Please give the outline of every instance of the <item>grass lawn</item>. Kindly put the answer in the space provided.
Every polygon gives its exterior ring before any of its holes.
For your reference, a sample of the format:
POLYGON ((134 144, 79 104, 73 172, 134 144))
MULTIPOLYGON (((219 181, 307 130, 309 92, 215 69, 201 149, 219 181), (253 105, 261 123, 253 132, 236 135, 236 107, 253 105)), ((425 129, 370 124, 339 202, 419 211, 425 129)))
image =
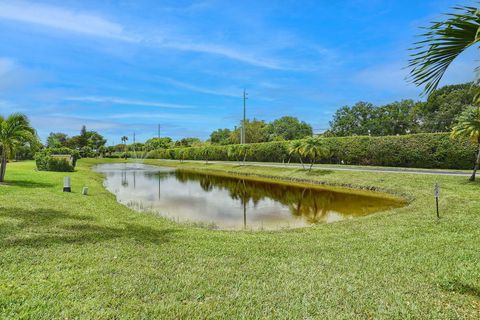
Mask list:
POLYGON ((200 318, 257 318, 290 319, 307 318, 334 319, 356 318, 479 319, 480 312, 480 182, 470 183, 463 177, 367 172, 315 170, 310 173, 299 169, 214 164, 210 165, 184 163, 183 167, 252 174, 291 179, 304 179, 338 185, 372 186, 408 197, 412 202, 406 207, 353 220, 301 229, 270 232, 238 232, 216 231, 177 224, 154 215, 135 212, 117 203, 114 196, 102 188, 102 177, 88 169, 94 160, 80 160, 76 172, 71 174, 73 193, 62 193, 63 173, 36 172, 33 162, 9 163, 5 185, 0 185, 0 319, 65 319, 200 318), (442 219, 436 222, 432 190, 436 180, 442 187, 440 206, 442 219), (80 191, 83 184, 89 187, 90 196, 81 196, 80 191))

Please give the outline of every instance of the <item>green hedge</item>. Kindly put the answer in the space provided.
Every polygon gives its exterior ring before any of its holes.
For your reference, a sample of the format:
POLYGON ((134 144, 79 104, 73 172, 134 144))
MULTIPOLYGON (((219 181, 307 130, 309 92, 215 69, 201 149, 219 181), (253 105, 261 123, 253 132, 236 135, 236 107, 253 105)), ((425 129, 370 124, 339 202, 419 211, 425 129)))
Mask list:
MULTIPOLYGON (((477 146, 466 139, 452 139, 448 133, 433 133, 429 134, 420 134, 397 136, 371 137, 366 136, 338 137, 325 138, 324 140, 331 150, 331 157, 321 159, 316 163, 323 163, 360 165, 429 168, 462 169, 471 169, 474 163, 477 146)), ((207 154, 209 160, 223 160, 238 161, 228 151, 232 146, 217 146, 163 149, 154 150, 148 153, 147 158, 186 160, 205 160, 207 154), (208 154, 204 151, 208 147, 208 154)), ((273 142, 250 144, 246 144, 248 161, 271 162, 289 162, 288 147, 291 141, 282 141, 280 142, 273 142)), ((292 158, 290 162, 299 162, 299 158, 292 158)))
POLYGON ((35 154, 36 165, 38 170, 43 171, 73 172, 77 161, 80 157, 79 151, 67 148, 47 148, 40 151, 35 154), (71 162, 65 158, 61 157, 55 157, 55 155, 71 155, 71 162))

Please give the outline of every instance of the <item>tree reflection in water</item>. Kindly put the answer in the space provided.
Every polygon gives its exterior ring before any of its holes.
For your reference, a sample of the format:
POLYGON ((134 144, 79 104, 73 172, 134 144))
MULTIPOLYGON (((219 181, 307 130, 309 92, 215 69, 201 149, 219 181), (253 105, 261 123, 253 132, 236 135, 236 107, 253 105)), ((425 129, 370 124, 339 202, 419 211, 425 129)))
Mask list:
POLYGON ((156 212, 175 221, 183 221, 213 225, 220 228, 231 229, 247 228, 256 229, 273 229, 305 226, 316 223, 338 221, 402 206, 404 202, 371 192, 356 192, 345 189, 335 189, 320 187, 313 187, 276 182, 270 182, 248 178, 227 177, 218 175, 142 165, 129 165, 110 164, 99 166, 97 170, 106 174, 105 187, 117 196, 118 201, 137 210, 146 210, 156 212))
POLYGON ((334 213, 346 217, 360 216, 396 207, 400 207, 404 204, 396 200, 372 195, 333 191, 315 188, 308 188, 292 185, 280 184, 254 180, 243 179, 177 170, 166 174, 170 175, 174 175, 178 181, 186 183, 190 181, 197 181, 205 192, 209 192, 216 188, 228 191, 230 197, 241 202, 244 208, 244 223, 246 226, 246 205, 251 202, 256 207, 259 202, 264 199, 272 199, 288 207, 292 215, 297 217, 301 217, 310 223, 317 223, 325 221, 329 213, 334 213))

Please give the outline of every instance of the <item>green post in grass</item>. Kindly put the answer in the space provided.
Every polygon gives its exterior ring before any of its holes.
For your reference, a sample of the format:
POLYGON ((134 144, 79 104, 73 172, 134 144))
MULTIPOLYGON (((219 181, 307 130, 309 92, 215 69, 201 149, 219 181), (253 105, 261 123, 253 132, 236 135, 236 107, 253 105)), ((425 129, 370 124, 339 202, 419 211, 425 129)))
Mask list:
POLYGON ((434 195, 436 200, 436 209, 437 219, 440 219, 439 212, 439 203, 440 187, 438 183, 435 183, 434 191, 434 195))

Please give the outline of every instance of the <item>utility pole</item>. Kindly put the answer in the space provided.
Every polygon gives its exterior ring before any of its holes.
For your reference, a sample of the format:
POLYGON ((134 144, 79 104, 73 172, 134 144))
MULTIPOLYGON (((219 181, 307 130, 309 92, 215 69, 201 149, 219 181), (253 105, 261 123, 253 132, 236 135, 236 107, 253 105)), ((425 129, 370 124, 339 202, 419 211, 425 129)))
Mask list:
POLYGON ((245 89, 244 88, 243 97, 243 117, 241 137, 241 144, 245 144, 246 142, 245 136, 246 130, 245 126, 246 118, 246 100, 248 99, 247 96, 248 95, 245 89))
POLYGON ((135 132, 133 132, 133 143, 135 146, 135 132))

